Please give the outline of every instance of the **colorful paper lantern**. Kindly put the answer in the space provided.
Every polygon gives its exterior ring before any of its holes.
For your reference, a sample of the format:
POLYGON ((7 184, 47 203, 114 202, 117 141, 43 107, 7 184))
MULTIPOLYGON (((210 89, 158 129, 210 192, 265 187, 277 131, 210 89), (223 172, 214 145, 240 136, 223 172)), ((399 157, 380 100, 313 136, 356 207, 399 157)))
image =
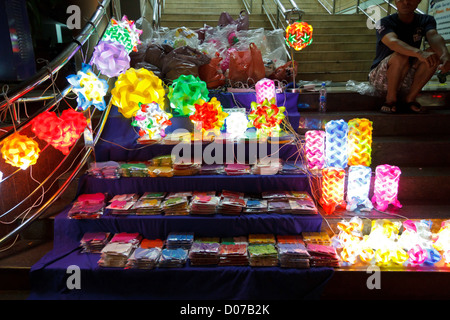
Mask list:
POLYGON ((243 137, 247 129, 248 123, 248 119, 245 113, 241 112, 231 112, 225 119, 226 131, 230 136, 230 138, 236 138, 243 137))
POLYGON ((348 124, 343 120, 332 120, 325 124, 326 139, 325 160, 325 165, 328 167, 342 168, 346 168, 348 164, 347 138, 348 134, 348 124))
POLYGON ((156 138, 165 137, 165 130, 168 126, 172 125, 171 119, 173 115, 162 110, 157 103, 154 102, 149 104, 139 104, 140 108, 135 115, 133 120, 132 125, 140 128, 139 135, 142 137, 147 136, 151 139, 156 138))
POLYGON ((401 171, 399 167, 385 164, 387 165, 380 165, 376 167, 375 176, 374 190, 374 194, 371 201, 375 204, 377 209, 383 211, 391 204, 399 208, 403 207, 397 198, 398 192, 398 188, 401 171))
POLYGON ((123 45, 119 43, 111 41, 100 41, 95 48, 92 57, 92 63, 97 66, 99 71, 106 76, 111 77, 115 77, 124 72, 130 68, 130 57, 128 53, 123 45))
POLYGON ((319 130, 310 130, 305 133, 305 152, 304 152, 308 165, 311 170, 320 170, 324 168, 325 162, 325 131, 319 130))
POLYGON ((189 116, 190 120, 195 124, 197 129, 202 131, 202 133, 213 132, 216 134, 219 134, 221 129, 224 124, 224 120, 228 115, 227 113, 223 112, 221 104, 216 97, 214 97, 208 102, 201 99, 195 104, 195 112, 189 116))
POLYGON ((423 263, 424 263, 427 258, 427 251, 424 249, 418 244, 417 244, 414 246, 409 250, 408 249, 409 261, 414 265, 419 265, 423 263))
POLYGON ((198 77, 191 75, 182 75, 174 80, 172 84, 169 89, 168 97, 170 101, 170 105, 174 113, 178 115, 185 116, 192 115, 195 111, 195 104, 200 100, 208 101, 209 97, 209 92, 207 88, 207 84, 198 77))
POLYGON ((352 166, 360 165, 369 167, 371 164, 372 140, 372 121, 363 118, 361 119, 357 118, 349 121, 348 124, 348 165, 352 166))
POLYGON ((263 103, 266 99, 269 101, 274 101, 274 104, 276 104, 276 93, 275 84, 274 80, 273 80, 265 78, 260 80, 255 84, 256 98, 256 102, 259 103, 263 103))
POLYGON ((286 40, 287 45, 295 49, 295 50, 299 51, 310 45, 313 41, 312 32, 313 34, 313 27, 307 23, 301 21, 297 21, 292 24, 288 25, 286 29, 285 42, 286 40))
POLYGON ((251 109, 248 115, 249 122, 248 125, 250 127, 255 127, 257 130, 257 135, 271 136, 275 136, 279 134, 280 129, 280 125, 285 117, 284 110, 285 112, 285 106, 279 107, 275 104, 275 98, 269 101, 265 99, 263 103, 258 103, 254 101, 251 104, 251 109))
POLYGON ((340 168, 334 168, 331 167, 322 169, 322 195, 320 201, 321 205, 325 211, 326 214, 332 214, 337 206, 346 206, 345 202, 344 197, 345 170, 340 168))
POLYGON ((347 195, 347 211, 353 211, 359 208, 362 210, 371 210, 373 207, 373 205, 369 198, 369 194, 370 188, 372 171, 370 167, 368 167, 361 165, 354 166, 350 166, 348 172, 347 195))
POLYGON ((119 75, 115 83, 115 87, 111 91, 112 99, 112 103, 117 106, 120 113, 126 118, 130 118, 135 115, 138 110, 140 110, 140 103, 144 104, 148 104, 155 102, 162 108, 164 108, 165 92, 161 79, 156 76, 153 72, 143 68, 138 69, 130 68, 124 73, 119 75))
POLYGON ((92 105, 99 110, 102 111, 106 108, 106 104, 104 98, 108 90, 108 85, 106 80, 100 79, 94 74, 92 70, 90 65, 82 63, 82 69, 75 75, 69 75, 67 78, 68 82, 71 84, 73 92, 77 94, 78 98, 77 99, 78 107, 85 110, 92 105))
POLYGON ((127 16, 123 16, 121 21, 112 18, 109 25, 105 31, 102 40, 109 41, 117 42, 123 45, 129 54, 132 51, 137 51, 137 45, 142 44, 139 38, 143 31, 136 28, 134 20, 128 20, 127 16))
POLYGON ((27 169, 30 165, 34 165, 39 157, 40 149, 37 142, 32 139, 20 134, 16 132, 6 138, 2 142, 2 147, 0 151, 5 162, 15 167, 19 167, 23 170, 27 169))

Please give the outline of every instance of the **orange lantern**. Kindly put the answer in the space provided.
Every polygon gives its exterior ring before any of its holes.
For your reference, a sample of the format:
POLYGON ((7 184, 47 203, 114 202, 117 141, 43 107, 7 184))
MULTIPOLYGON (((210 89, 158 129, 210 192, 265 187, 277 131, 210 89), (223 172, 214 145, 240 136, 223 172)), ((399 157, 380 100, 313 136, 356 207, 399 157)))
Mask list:
POLYGON ((13 166, 18 167, 24 170, 30 166, 36 163, 39 156, 40 150, 37 142, 32 139, 20 134, 16 132, 10 136, 5 139, 2 143, 1 153, 3 158, 5 162, 13 166))

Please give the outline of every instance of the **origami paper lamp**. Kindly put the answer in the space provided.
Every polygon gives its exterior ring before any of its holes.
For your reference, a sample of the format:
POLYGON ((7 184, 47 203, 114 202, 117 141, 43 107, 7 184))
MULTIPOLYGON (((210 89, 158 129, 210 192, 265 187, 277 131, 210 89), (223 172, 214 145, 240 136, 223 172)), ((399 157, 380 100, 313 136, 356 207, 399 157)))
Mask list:
POLYGON ((140 104, 140 108, 135 115, 132 125, 140 128, 139 134, 142 138, 142 136, 147 135, 151 138, 160 137, 165 137, 165 130, 168 126, 173 125, 169 118, 172 118, 172 114, 166 112, 160 109, 159 105, 154 102, 149 104, 140 104))
POLYGON ((348 163, 347 139, 348 133, 348 124, 343 120, 332 120, 325 124, 326 139, 325 160, 325 165, 328 167, 342 168, 346 168, 348 163))
POLYGON ((376 167, 375 176, 374 190, 374 194, 371 201, 375 204, 377 209, 383 211, 391 204, 399 208, 403 207, 397 198, 398 192, 398 187, 401 171, 399 167, 385 164, 387 165, 380 165, 376 167))
POLYGON ((335 210, 336 206, 340 205, 345 207, 344 194, 345 170, 341 168, 334 168, 331 167, 322 169, 322 195, 320 201, 320 203, 327 214, 332 214, 335 210))
POLYGON ((139 103, 146 104, 156 102, 160 107, 164 108, 165 91, 162 84, 162 80, 156 76, 153 72, 143 68, 138 69, 130 68, 124 73, 119 75, 115 83, 115 87, 111 90, 112 99, 112 103, 117 106, 120 113, 126 118, 132 118, 140 108, 139 103))
POLYGON ((348 165, 353 166, 357 165, 370 166, 371 164, 372 140, 372 122, 367 119, 353 119, 348 122, 348 165))
POLYGON ((248 119, 245 113, 239 112, 231 112, 225 119, 226 128, 226 132, 230 135, 231 138, 236 138, 244 136, 245 132, 246 132, 248 123, 248 119))
POLYGON ((308 165, 311 170, 320 170, 324 168, 325 162, 325 131, 319 130, 310 130, 305 133, 305 155, 308 165))
POLYGON ((375 251, 372 248, 368 247, 363 247, 359 252, 359 256, 362 262, 369 263, 373 259, 375 255, 375 251))
POLYGON ((371 176, 372 172, 371 168, 361 165, 354 166, 350 166, 348 172, 347 197, 347 211, 353 211, 357 209, 357 208, 361 206, 363 210, 369 210, 373 208, 373 205, 369 198, 369 194, 371 181, 371 176))
POLYGON ((137 51, 137 45, 141 43, 139 38, 143 31, 136 28, 134 20, 128 20, 127 16, 123 16, 121 22, 113 18, 104 33, 102 40, 108 40, 122 44, 125 48, 128 53, 132 51, 137 51))
POLYGON ((130 57, 128 53, 123 45, 119 43, 111 41, 100 41, 95 48, 92 57, 92 63, 97 66, 98 70, 103 74, 109 77, 115 77, 124 72, 130 68, 130 57))
POLYGON ((30 165, 34 165, 39 157, 40 150, 37 142, 32 139, 20 134, 16 132, 6 138, 2 142, 2 147, 0 151, 5 162, 15 167, 19 167, 23 170, 27 169, 30 165))
POLYGON ((100 79, 94 74, 92 70, 90 65, 82 63, 82 69, 75 75, 69 75, 67 78, 68 82, 71 84, 73 92, 77 94, 78 107, 85 110, 92 105, 96 108, 102 111, 106 108, 104 97, 108 90, 108 85, 106 80, 100 79))
POLYGON ((168 97, 170 101, 170 105, 173 111, 178 115, 185 116, 192 115, 195 111, 195 104, 200 100, 208 101, 209 97, 209 92, 207 88, 207 84, 198 77, 191 75, 182 75, 174 80, 172 84, 169 89, 168 97))
POLYGON ((287 26, 286 30, 285 39, 287 45, 295 49, 295 50, 299 51, 310 45, 313 41, 312 32, 313 34, 313 27, 307 23, 301 21, 297 21, 287 26))
POLYGON ((209 131, 213 131, 214 133, 219 134, 221 129, 224 124, 224 120, 228 114, 222 111, 222 107, 220 103, 215 96, 208 102, 201 99, 195 104, 195 113, 189 116, 190 120, 195 124, 197 129, 202 131, 204 133, 209 131))
POLYGON ((418 244, 414 246, 408 251, 409 259, 409 260, 412 264, 417 265, 424 263, 427 258, 427 253, 426 249, 424 249, 418 244))
POLYGON ((266 99, 271 102, 273 98, 274 100, 274 104, 276 104, 276 95, 275 84, 274 80, 273 80, 265 78, 260 80, 255 84, 256 96, 256 102, 259 103, 263 103, 266 99))
POLYGON ((247 127, 255 127, 257 130, 257 135, 274 136, 278 135, 280 130, 280 125, 285 117, 284 110, 285 112, 285 106, 279 107, 274 103, 274 98, 270 101, 266 100, 262 103, 258 103, 254 101, 251 104, 251 109, 248 115, 249 122, 247 127))

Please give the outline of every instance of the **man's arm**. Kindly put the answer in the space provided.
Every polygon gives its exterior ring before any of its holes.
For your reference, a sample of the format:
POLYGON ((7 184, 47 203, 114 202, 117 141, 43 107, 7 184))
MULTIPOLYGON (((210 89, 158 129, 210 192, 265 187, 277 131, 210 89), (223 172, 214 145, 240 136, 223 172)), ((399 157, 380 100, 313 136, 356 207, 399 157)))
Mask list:
POLYGON ((440 59, 440 63, 438 68, 442 73, 446 73, 450 71, 450 54, 446 46, 445 41, 441 35, 433 28, 426 33, 427 40, 431 47, 433 51, 437 54, 440 59))

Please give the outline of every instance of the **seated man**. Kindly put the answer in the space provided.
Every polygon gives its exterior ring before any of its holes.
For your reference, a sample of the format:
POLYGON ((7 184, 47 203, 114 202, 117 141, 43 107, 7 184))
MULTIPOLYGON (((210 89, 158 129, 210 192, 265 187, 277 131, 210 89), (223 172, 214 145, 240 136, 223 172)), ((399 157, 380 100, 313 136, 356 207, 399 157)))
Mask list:
POLYGON ((419 114, 426 110, 416 101, 416 97, 437 70, 446 74, 450 69, 450 54, 441 35, 437 34, 435 18, 429 15, 419 14, 414 12, 421 0, 395 0, 398 12, 380 20, 377 26, 377 34, 376 55, 369 74, 369 82, 374 86, 376 90, 386 94, 385 102, 381 108, 381 112, 392 113, 398 111, 398 95, 401 91, 404 95, 404 102, 408 110, 419 114), (431 47, 425 51, 420 50, 423 35, 431 47))

